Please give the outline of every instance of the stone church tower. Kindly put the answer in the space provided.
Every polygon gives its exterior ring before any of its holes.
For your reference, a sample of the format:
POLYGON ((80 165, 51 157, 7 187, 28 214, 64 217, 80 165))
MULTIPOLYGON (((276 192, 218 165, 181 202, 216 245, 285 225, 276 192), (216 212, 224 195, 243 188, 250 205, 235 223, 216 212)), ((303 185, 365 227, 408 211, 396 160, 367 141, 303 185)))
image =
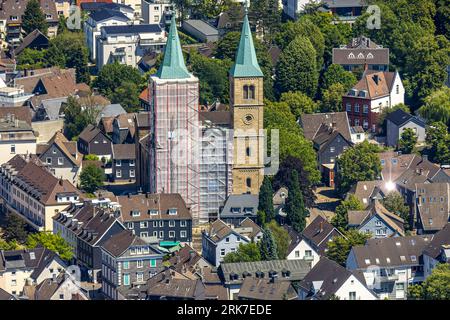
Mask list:
POLYGON ((230 71, 230 103, 232 111, 234 128, 233 147, 233 167, 232 171, 233 183, 233 194, 241 194, 245 193, 258 194, 264 177, 264 142, 263 119, 263 74, 259 66, 257 59, 247 14, 245 14, 240 41, 236 56, 235 62, 230 71))

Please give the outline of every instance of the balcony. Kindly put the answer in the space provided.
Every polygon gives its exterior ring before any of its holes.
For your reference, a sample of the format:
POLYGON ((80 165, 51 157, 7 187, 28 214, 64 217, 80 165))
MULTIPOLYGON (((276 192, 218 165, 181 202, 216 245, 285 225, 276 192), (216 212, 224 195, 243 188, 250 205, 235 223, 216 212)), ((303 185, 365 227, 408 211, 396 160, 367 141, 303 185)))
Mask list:
POLYGON ((376 277, 376 279, 380 282, 393 282, 398 280, 399 278, 400 277, 396 274, 391 274, 393 275, 381 275, 376 277))

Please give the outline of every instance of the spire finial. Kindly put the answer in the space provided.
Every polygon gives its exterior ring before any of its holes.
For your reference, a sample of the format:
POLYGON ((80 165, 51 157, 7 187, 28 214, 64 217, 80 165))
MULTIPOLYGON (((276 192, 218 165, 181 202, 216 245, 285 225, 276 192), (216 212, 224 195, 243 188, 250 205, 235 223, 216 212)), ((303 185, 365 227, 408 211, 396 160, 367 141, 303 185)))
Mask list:
POLYGON ((248 13, 249 4, 249 0, 245 0, 244 3, 244 10, 246 16, 248 13))

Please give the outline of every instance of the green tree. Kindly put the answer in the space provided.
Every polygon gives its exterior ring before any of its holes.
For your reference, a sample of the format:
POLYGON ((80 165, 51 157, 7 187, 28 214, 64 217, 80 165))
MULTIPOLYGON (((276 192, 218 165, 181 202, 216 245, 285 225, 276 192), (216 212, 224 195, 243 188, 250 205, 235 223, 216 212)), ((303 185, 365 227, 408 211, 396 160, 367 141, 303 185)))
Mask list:
POLYGON ((294 92, 288 91, 290 92, 283 92, 280 98, 280 101, 286 103, 289 107, 292 113, 297 120, 302 114, 310 114, 316 112, 318 108, 318 103, 314 102, 310 97, 303 93, 298 91, 294 92))
POLYGON ((448 39, 450 39, 450 5, 449 0, 437 0, 436 3, 436 13, 435 17, 436 33, 439 34, 443 35, 448 39))
POLYGON ((352 247, 360 245, 364 245, 367 240, 370 239, 371 235, 366 233, 361 233, 354 229, 350 229, 342 236, 334 237, 328 244, 328 250, 325 255, 330 259, 334 261, 343 266, 345 266, 347 258, 349 254, 352 247))
POLYGON ((281 53, 277 67, 276 76, 276 86, 279 92, 300 91, 312 98, 315 96, 318 84, 318 74, 316 58, 316 51, 308 38, 299 36, 294 39, 281 53))
POLYGON ((334 84, 338 83, 342 84, 346 92, 354 86, 358 82, 355 76, 352 72, 346 71, 341 65, 335 64, 331 64, 323 74, 322 83, 322 90, 328 89, 334 84))
POLYGON ((76 68, 76 77, 77 82, 83 82, 89 84, 90 82, 90 77, 88 65, 88 51, 83 33, 79 32, 64 32, 59 34, 50 41, 49 47, 46 53, 46 59, 51 66, 58 66, 62 68, 76 68))
POLYGON ((332 219, 332 224, 337 228, 342 231, 348 228, 348 211, 355 210, 363 210, 364 208, 363 204, 351 193, 348 198, 340 203, 340 205, 336 207, 335 214, 332 219))
POLYGON ((236 252, 231 252, 226 255, 225 254, 224 261, 226 263, 241 262, 248 262, 261 261, 261 255, 259 247, 256 243, 252 242, 250 243, 244 244, 240 244, 236 252))
POLYGON ((229 103, 229 88, 228 71, 232 61, 208 58, 200 54, 193 50, 191 50, 189 57, 189 64, 194 74, 199 78, 200 84, 200 103, 208 105, 214 103, 217 99, 223 103, 229 103))
POLYGON ((50 232, 40 232, 33 234, 29 235, 27 241, 27 247, 31 249, 36 247, 41 246, 50 250, 54 252, 60 256, 64 260, 68 261, 72 259, 74 255, 73 249, 71 247, 64 238, 63 238, 58 234, 54 234, 50 232))
POLYGON ((254 0, 250 2, 249 13, 248 12, 250 23, 253 25, 257 26, 257 30, 261 33, 262 37, 266 43, 271 43, 272 38, 276 34, 280 27, 281 23, 281 13, 278 9, 278 4, 277 0, 254 0))
POLYGON ((140 108, 139 95, 141 91, 139 85, 135 83, 131 82, 122 82, 122 84, 111 94, 110 98, 112 103, 116 103, 121 105, 128 113, 137 112, 140 108))
POLYGON ((135 84, 140 87, 144 85, 145 81, 137 69, 127 65, 123 65, 116 62, 115 63, 109 64, 104 65, 100 71, 93 85, 94 87, 98 88, 99 92, 112 100, 110 97, 113 97, 114 92, 125 83, 131 83, 135 84))
POLYGON ((17 69, 19 70, 34 69, 38 69, 43 68, 46 64, 45 58, 46 52, 46 50, 34 50, 36 49, 25 48, 17 58, 17 69))
POLYGON ((448 134, 444 136, 444 138, 437 144, 436 151, 436 160, 441 164, 445 165, 449 165, 450 163, 450 134, 448 134))
POLYGON ((20 243, 24 243, 28 235, 26 223, 21 218, 14 214, 8 213, 6 216, 6 224, 3 230, 3 237, 6 241, 10 242, 12 241, 16 241, 20 243))
POLYGON ((444 123, 450 126, 450 88, 446 87, 442 88, 432 93, 432 94, 425 98, 425 103, 419 110, 420 115, 430 121, 438 122, 439 121, 444 123))
POLYGON ((277 244, 271 230, 268 228, 263 228, 263 236, 259 243, 259 246, 261 254, 261 259, 266 261, 270 260, 274 260, 278 259, 278 255, 277 244))
POLYGON ((281 226, 274 220, 273 220, 268 223, 266 227, 271 231, 273 236, 275 240, 278 253, 278 259, 282 260, 285 259, 288 253, 288 249, 291 239, 287 230, 281 226))
POLYGON ((263 227, 265 224, 267 220, 266 215, 266 213, 264 211, 258 210, 257 215, 257 219, 256 223, 260 226, 263 227))
POLYGON ((410 210, 408 206, 405 203, 404 199, 401 194, 395 191, 393 191, 388 194, 382 201, 382 203, 387 210, 394 213, 404 220, 405 222, 404 226, 405 230, 410 230, 410 223, 409 225, 410 217, 410 210))
POLYGON ((342 110, 342 105, 343 95, 347 92, 344 87, 341 83, 334 83, 327 89, 323 91, 322 95, 321 112, 338 112, 342 110))
POLYGON ((275 214, 273 204, 273 198, 272 185, 269 177, 265 176, 259 192, 259 200, 258 209, 259 211, 263 211, 265 213, 266 221, 268 222, 274 219, 275 218, 275 214))
POLYGON ((102 170, 94 165, 90 165, 86 166, 82 171, 80 175, 80 184, 82 189, 89 193, 92 193, 99 189, 103 184, 105 180, 105 176, 102 170))
POLYGON ((10 251, 11 250, 18 250, 20 247, 19 243, 15 240, 8 242, 0 238, 0 250, 10 251))
POLYGON ((91 161, 99 161, 99 157, 97 155, 93 154, 89 154, 84 156, 84 160, 91 161))
POLYGON ((22 20, 22 29, 28 34, 37 29, 45 35, 47 35, 48 28, 48 24, 46 20, 45 15, 42 10, 40 4, 38 0, 31 0, 27 3, 22 20))
POLYGON ((292 170, 292 176, 291 183, 289 186, 289 194, 287 198, 286 203, 287 223, 292 226, 294 230, 298 232, 302 232, 305 227, 306 223, 305 219, 307 214, 307 210, 304 205, 303 196, 300 188, 298 174, 297 170, 292 170))
POLYGON ((408 298, 415 300, 450 300, 450 266, 447 262, 436 266, 432 271, 431 275, 421 284, 410 286, 408 290, 408 298))
POLYGON ((99 112, 99 108, 94 106, 89 106, 83 109, 78 101, 75 97, 72 96, 68 98, 66 106, 64 108, 64 128, 66 137, 70 140, 77 139, 78 135, 83 131, 86 126, 90 124, 95 125, 97 116, 99 112))
POLYGON ((417 143, 418 138, 413 129, 411 128, 406 128, 402 133, 398 143, 399 143, 399 150, 400 150, 405 154, 409 154, 413 152, 417 143))
POLYGON ((339 169, 337 176, 338 189, 341 194, 343 194, 349 190, 353 184, 359 181, 367 181, 376 180, 379 176, 381 172, 381 164, 377 152, 379 151, 377 146, 365 141, 352 148, 345 150, 338 159, 337 162, 339 169))
POLYGON ((312 142, 305 139, 301 130, 296 121, 295 117, 291 112, 289 106, 285 103, 270 102, 266 101, 264 112, 264 126, 268 131, 268 136, 270 136, 273 129, 278 130, 279 134, 279 149, 280 161, 283 161, 290 156, 300 159, 303 165, 304 169, 308 174, 308 178, 312 185, 320 182, 320 173, 317 168, 317 159, 316 154, 313 148, 312 142))

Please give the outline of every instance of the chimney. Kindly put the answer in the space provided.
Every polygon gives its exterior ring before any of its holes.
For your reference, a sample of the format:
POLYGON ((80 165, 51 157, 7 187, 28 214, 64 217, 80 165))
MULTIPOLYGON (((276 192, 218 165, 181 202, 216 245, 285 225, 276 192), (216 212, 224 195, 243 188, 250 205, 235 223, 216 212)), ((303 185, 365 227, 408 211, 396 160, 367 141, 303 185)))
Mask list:
POLYGON ((428 161, 428 155, 422 155, 422 161, 428 161))
POLYGON ((63 180, 61 177, 59 180, 59 185, 62 186, 63 186, 63 180))

